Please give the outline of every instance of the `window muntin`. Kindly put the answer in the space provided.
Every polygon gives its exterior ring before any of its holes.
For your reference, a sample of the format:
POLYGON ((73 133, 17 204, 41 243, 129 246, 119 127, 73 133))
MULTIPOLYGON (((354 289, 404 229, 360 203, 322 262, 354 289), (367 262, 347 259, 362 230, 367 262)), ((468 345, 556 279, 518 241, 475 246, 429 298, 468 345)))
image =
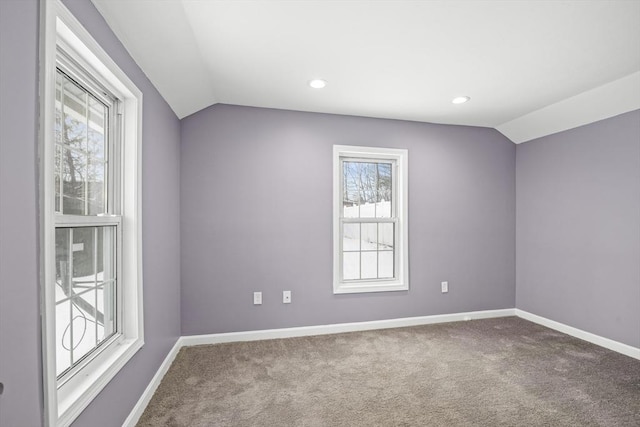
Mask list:
POLYGON ((395 279, 395 225, 397 221, 393 190, 395 161, 373 161, 369 159, 342 158, 340 159, 342 172, 341 189, 343 209, 340 220, 341 226, 342 253, 341 262, 341 280, 346 281, 375 280, 379 279, 386 280, 395 279))
POLYGON ((56 285, 55 294, 56 316, 56 376, 60 378, 72 368, 81 362, 100 346, 117 333, 116 303, 115 246, 116 231, 114 225, 100 227, 64 227, 56 228, 56 285))
POLYGON ((333 187, 334 201, 333 220, 334 294, 408 290, 407 177, 407 150, 397 149, 334 145, 333 150, 334 183, 333 187))
POLYGON ((54 138, 55 150, 54 180, 55 196, 55 324, 56 376, 60 385, 72 377, 102 349, 120 335, 119 321, 120 301, 117 261, 120 252, 119 241, 121 218, 113 201, 120 192, 109 179, 110 158, 117 149, 118 139, 115 130, 117 99, 102 90, 96 90, 97 85, 81 67, 70 62, 63 53, 59 52, 56 82, 54 138))
POLYGON ((59 68, 56 73, 55 152, 55 209, 57 213, 72 215, 99 215, 107 212, 108 165, 109 143, 113 138, 109 131, 112 112, 115 106, 115 99, 108 104, 100 101, 94 93, 71 78, 59 68))

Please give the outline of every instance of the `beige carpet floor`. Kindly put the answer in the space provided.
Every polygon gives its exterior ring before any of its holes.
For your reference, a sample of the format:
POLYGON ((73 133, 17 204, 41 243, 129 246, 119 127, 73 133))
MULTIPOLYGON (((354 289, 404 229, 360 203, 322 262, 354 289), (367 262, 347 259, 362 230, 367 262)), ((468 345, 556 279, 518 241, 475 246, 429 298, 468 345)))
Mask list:
POLYGON ((640 426, 640 361, 602 348, 515 317, 321 336, 189 347, 181 350, 140 420, 138 426, 486 426, 640 426))

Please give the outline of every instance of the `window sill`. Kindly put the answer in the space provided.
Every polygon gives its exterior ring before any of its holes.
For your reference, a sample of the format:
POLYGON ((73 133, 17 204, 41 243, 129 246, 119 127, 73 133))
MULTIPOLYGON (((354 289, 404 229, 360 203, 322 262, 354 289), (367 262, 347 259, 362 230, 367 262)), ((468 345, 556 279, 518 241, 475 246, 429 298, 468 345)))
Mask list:
POLYGON ((124 366, 144 344, 143 339, 130 339, 113 343, 107 348, 82 371, 77 374, 73 379, 61 386, 58 390, 58 420, 56 425, 60 427, 68 427, 124 366))
POLYGON ((408 283, 388 282, 359 282, 357 283, 338 283, 334 284, 334 294, 370 293, 375 292, 383 292, 404 291, 408 291, 408 283))

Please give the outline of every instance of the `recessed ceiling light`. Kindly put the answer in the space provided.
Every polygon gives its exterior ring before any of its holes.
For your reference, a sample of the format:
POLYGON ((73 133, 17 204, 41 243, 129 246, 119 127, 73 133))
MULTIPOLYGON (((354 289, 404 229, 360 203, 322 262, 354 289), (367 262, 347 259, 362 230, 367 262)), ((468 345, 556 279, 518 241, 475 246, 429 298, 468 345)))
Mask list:
POLYGON ((309 82, 309 86, 315 89, 320 89, 325 87, 327 83, 325 80, 319 79, 314 79, 309 82))
POLYGON ((468 96, 459 96, 461 97, 457 97, 452 100, 452 103, 456 104, 460 104, 468 102, 470 99, 470 97, 468 96))

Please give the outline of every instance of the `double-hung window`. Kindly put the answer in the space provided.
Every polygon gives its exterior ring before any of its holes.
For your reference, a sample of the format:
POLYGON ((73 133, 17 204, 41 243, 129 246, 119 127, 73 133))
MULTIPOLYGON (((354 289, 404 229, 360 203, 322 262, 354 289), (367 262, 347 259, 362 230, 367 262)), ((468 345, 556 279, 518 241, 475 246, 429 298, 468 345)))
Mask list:
POLYGON ((348 293, 408 290, 407 217, 407 150, 350 146, 334 146, 334 293, 348 293))
POLYGON ((143 344, 141 239, 140 208, 140 128, 142 94, 82 26, 59 1, 43 2, 44 38, 41 77, 42 86, 41 161, 43 341, 43 380, 45 387, 45 420, 47 426, 68 426, 143 344))
POLYGON ((54 170, 55 192, 55 280, 56 377, 61 382, 67 380, 104 346, 118 336, 120 320, 121 294, 119 290, 118 257, 121 253, 121 218, 118 200, 120 192, 115 178, 118 174, 119 130, 118 99, 100 86, 93 78, 72 62, 60 50, 56 70, 55 131, 55 163, 54 170))

